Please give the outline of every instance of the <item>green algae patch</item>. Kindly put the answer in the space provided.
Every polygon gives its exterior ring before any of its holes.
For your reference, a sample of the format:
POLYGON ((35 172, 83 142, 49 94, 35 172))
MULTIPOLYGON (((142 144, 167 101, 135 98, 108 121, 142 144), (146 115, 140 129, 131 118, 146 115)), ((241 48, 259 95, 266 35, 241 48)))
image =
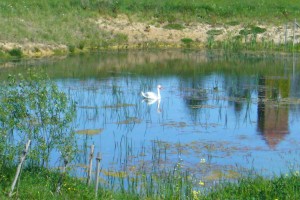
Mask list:
POLYGON ((75 132, 78 134, 82 134, 91 135, 95 135, 99 134, 103 132, 103 129, 87 129, 83 130, 79 130, 75 132))

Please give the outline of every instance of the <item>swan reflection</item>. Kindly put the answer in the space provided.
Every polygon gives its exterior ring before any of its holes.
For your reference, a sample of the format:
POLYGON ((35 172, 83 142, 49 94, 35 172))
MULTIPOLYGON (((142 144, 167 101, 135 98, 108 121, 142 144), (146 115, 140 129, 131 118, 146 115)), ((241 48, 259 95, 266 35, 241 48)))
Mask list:
POLYGON ((143 99, 142 102, 148 104, 146 105, 150 106, 155 103, 157 103, 157 112, 159 113, 163 112, 162 111, 160 108, 161 99, 143 99))

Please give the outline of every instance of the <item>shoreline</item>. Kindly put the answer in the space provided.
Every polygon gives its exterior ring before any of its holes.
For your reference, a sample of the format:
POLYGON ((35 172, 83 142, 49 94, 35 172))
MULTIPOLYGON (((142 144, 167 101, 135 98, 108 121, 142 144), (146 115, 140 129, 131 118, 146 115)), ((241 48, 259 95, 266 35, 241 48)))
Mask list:
MULTIPOLYGON (((187 48, 203 50, 204 49, 221 49, 231 45, 239 45, 240 48, 248 48, 249 44, 255 44, 258 50, 267 50, 265 46, 272 46, 271 49, 285 45, 293 45, 293 26, 286 27, 282 26, 266 25, 258 24, 250 26, 245 26, 241 24, 237 24, 227 25, 229 24, 213 25, 200 23, 176 24, 143 22, 133 21, 124 15, 120 15, 114 18, 112 17, 99 18, 94 22, 100 31, 105 31, 113 37, 114 43, 109 41, 106 43, 83 46, 84 47, 64 44, 44 43, 31 42, 27 41, 21 43, 17 43, 9 41, 0 41, 0 59, 8 60, 16 58, 36 58, 47 57, 57 55, 64 55, 107 50, 117 50, 154 49, 182 49, 187 48)), ((298 44, 299 38, 297 35, 296 41, 298 44)), ((78 38, 79 41, 85 38, 78 38)))

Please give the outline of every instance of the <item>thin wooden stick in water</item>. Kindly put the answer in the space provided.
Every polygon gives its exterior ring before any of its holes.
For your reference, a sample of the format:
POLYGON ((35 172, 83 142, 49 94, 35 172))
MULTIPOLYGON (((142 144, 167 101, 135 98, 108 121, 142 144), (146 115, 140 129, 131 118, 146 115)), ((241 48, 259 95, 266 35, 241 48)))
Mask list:
POLYGON ((87 184, 90 185, 91 181, 92 166, 92 161, 94 154, 94 145, 91 145, 91 148, 89 160, 89 168, 87 180, 87 184))
POLYGON ((63 183, 63 181, 65 174, 68 163, 68 159, 66 157, 64 160, 64 165, 62 169, 62 172, 59 179, 58 184, 56 191, 56 193, 60 193, 61 187, 63 183))
POLYGON ((11 187, 11 190, 9 194, 9 197, 12 197, 13 193, 13 191, 17 182, 21 169, 23 163, 27 154, 29 146, 30 146, 31 140, 27 140, 29 141, 27 142, 24 150, 20 159, 20 163, 19 163, 15 177, 11 187))
POLYGON ((97 199, 98 191, 99 178, 100 164, 101 158, 101 154, 98 152, 96 160, 97 163, 96 168, 96 178, 95 191, 95 195, 97 199))

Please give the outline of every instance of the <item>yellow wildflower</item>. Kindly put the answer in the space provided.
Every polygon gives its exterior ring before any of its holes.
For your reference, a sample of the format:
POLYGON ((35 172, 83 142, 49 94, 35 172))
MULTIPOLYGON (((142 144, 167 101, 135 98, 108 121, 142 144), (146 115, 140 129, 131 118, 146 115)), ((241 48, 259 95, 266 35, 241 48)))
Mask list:
POLYGON ((204 182, 200 180, 199 183, 200 186, 204 186, 206 184, 204 182))
POLYGON ((199 200, 199 197, 198 197, 200 193, 200 191, 193 190, 192 192, 193 196, 193 199, 195 200, 199 200))

